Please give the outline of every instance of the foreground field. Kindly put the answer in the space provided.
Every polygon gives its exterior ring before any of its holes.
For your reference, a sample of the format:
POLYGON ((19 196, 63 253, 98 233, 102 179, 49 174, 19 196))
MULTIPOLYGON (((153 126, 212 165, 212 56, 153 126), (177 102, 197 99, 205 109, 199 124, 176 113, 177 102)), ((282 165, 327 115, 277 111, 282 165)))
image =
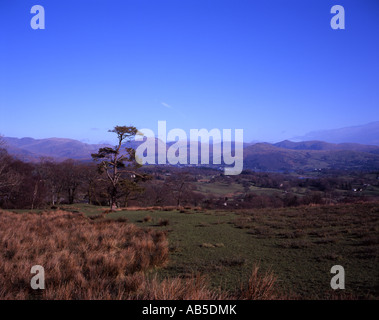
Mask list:
POLYGON ((158 273, 165 276, 188 275, 196 271, 209 276, 213 285, 231 291, 242 281, 246 280, 254 264, 259 263, 263 270, 273 270, 284 293, 298 298, 327 298, 334 293, 329 284, 332 277, 330 270, 333 265, 343 265, 346 273, 346 293, 358 298, 379 297, 379 280, 378 265, 379 241, 378 230, 379 206, 375 204, 356 204, 357 205, 322 206, 231 212, 212 211, 200 212, 185 210, 181 212, 175 211, 125 211, 109 214, 109 218, 127 217, 130 221, 139 225, 168 231, 170 244, 170 263, 158 273), (164 220, 170 225, 161 226, 164 220))
MULTIPOLYGON (((258 264, 264 280, 269 281, 272 274, 267 272, 272 271, 276 278, 275 287, 281 295, 267 295, 266 298, 298 298, 302 299, 349 298, 377 299, 379 295, 378 252, 379 204, 356 204, 349 205, 303 207, 279 209, 265 209, 230 212, 225 211, 175 210, 171 208, 144 210, 122 210, 104 215, 105 208, 84 205, 68 206, 59 214, 72 216, 68 227, 55 230, 57 218, 52 218, 56 213, 30 214, 20 211, 15 214, 1 214, 2 223, 1 232, 2 244, 16 242, 26 231, 17 234, 20 225, 28 225, 29 235, 34 226, 24 222, 26 217, 33 216, 33 223, 39 223, 50 246, 34 253, 35 257, 44 256, 46 261, 50 261, 47 256, 57 257, 52 248, 65 238, 71 239, 64 251, 65 258, 80 262, 77 267, 87 264, 90 269, 93 262, 88 259, 95 247, 103 257, 99 264, 117 260, 124 261, 114 274, 103 275, 112 281, 126 279, 142 282, 134 279, 136 275, 149 278, 144 280, 144 288, 158 287, 163 284, 169 287, 167 278, 194 284, 194 275, 202 275, 210 281, 208 286, 202 281, 200 287, 208 293, 199 297, 206 298, 243 298, 241 287, 247 285, 252 272, 258 264), (346 290, 338 294, 330 288, 331 275, 330 270, 333 265, 342 265, 346 273, 346 290), (125 255, 125 249, 143 255, 144 250, 153 250, 141 260, 125 255), (101 243, 96 232, 106 232, 101 243), (130 271, 130 260, 135 262, 135 272, 130 271), (88 253, 85 260, 79 253, 81 249, 88 253), (4 217, 9 222, 8 228, 4 227, 4 217), (50 222, 50 227, 45 227, 46 220, 50 222), (82 212, 87 218, 79 218, 82 212), (165 248, 166 235, 168 241, 165 248)), ((2 276, 5 283, 4 269, 25 263, 31 254, 28 248, 28 256, 3 249, 2 276)), ((141 288, 141 295, 120 293, 112 298, 146 298, 146 293, 141 288)), ((59 265, 60 260, 56 260, 55 266, 65 273, 65 268, 59 265)), ((83 293, 76 298, 91 298, 83 293)), ((255 273, 255 283, 259 283, 260 279, 255 273)), ((92 298, 110 298, 105 295, 92 298)), ((56 275, 55 282, 61 279, 56 275)), ((23 272, 28 273, 26 265, 23 272)), ((98 289, 105 286, 100 283, 98 289)), ((164 294, 156 297, 165 298, 164 294)))
POLYGON ((248 281, 238 291, 231 293, 212 289, 202 275, 194 275, 185 279, 178 277, 160 280, 155 274, 149 272, 166 264, 168 259, 168 244, 165 232, 139 228, 122 218, 115 220, 86 218, 80 213, 61 211, 38 213, 24 213, 0 212, 0 295, 0 299, 14 300, 45 299, 54 300, 123 299, 137 300, 178 299, 210 300, 219 299, 273 299, 279 296, 275 284, 275 278, 271 273, 261 274, 258 267, 254 267, 248 281), (31 272, 35 266, 44 268, 37 276, 45 275, 45 279, 37 281, 43 287, 36 291, 31 288, 31 272))

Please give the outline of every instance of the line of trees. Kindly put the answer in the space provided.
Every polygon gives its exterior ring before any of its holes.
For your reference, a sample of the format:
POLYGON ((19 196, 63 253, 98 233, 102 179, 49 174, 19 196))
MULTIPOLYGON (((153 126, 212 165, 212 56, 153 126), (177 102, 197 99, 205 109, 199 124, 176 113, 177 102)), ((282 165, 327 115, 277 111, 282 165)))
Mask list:
POLYGON ((127 201, 135 194, 144 191, 137 183, 147 179, 147 175, 138 173, 137 170, 140 166, 136 162, 134 150, 130 148, 126 148, 123 153, 122 147, 123 143, 133 138, 137 132, 136 127, 125 127, 117 126, 111 131, 118 135, 118 144, 113 148, 101 148, 97 154, 92 154, 93 158, 97 163, 88 163, 71 160, 57 162, 50 158, 41 158, 39 163, 26 163, 11 156, 7 153, 4 141, 0 138, 0 206, 4 208, 37 208, 49 205, 56 206, 63 203, 70 204, 77 202, 86 202, 91 204, 108 205, 113 209, 121 205, 127 206, 127 201))
POLYGON ((96 198, 93 193, 96 173, 96 169, 94 165, 90 164, 85 164, 69 160, 62 162, 55 162, 54 160, 45 158, 38 163, 26 163, 12 157, 3 149, 0 152, 0 206, 4 208, 28 208, 32 209, 47 206, 55 206, 62 203, 71 204, 78 201, 85 201, 92 202, 96 198))
POLYGON ((204 196, 194 190, 190 174, 182 173, 169 177, 165 180, 154 179, 151 175, 142 170, 135 175, 129 170, 117 170, 118 180, 116 184, 105 172, 99 173, 102 171, 101 164, 80 162, 72 160, 58 162, 48 158, 41 159, 38 163, 25 163, 9 155, 5 149, 0 149, 0 208, 13 209, 32 209, 52 207, 56 207, 63 204, 86 203, 114 208, 119 207, 126 207, 131 204, 138 206, 201 206, 204 196))
POLYGON ((145 206, 165 206, 200 205, 203 198, 201 194, 195 192, 193 187, 190 183, 190 175, 182 172, 169 177, 164 181, 157 180, 153 181, 153 175, 148 174, 148 170, 143 170, 136 160, 135 149, 125 147, 125 143, 132 140, 139 131, 133 126, 116 126, 111 132, 117 135, 117 143, 115 147, 100 148, 97 153, 92 154, 93 162, 84 162, 69 160, 58 162, 50 158, 41 158, 38 163, 26 163, 11 156, 7 153, 4 142, 0 138, 0 207, 10 209, 15 208, 32 209, 58 206, 62 204, 86 203, 105 206, 109 205, 112 211, 118 207, 126 207, 132 201, 134 205, 145 206))

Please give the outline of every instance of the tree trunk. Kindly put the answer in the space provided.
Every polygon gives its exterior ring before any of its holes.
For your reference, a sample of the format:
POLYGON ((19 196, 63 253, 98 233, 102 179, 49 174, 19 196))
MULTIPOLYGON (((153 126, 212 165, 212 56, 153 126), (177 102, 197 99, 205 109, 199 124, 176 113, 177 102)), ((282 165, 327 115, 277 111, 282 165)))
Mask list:
POLYGON ((113 185, 111 192, 110 204, 110 208, 113 212, 116 208, 117 210, 117 188, 114 186, 113 185))

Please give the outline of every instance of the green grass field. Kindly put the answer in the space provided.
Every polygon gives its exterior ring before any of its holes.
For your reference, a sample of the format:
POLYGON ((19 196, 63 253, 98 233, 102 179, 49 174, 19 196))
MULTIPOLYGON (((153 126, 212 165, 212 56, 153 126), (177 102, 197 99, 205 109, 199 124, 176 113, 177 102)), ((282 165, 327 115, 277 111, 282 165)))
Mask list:
POLYGON ((201 182, 195 183, 195 187, 196 186, 198 191, 206 195, 208 194, 212 194, 220 196, 224 196, 239 193, 243 193, 243 189, 242 185, 233 183, 232 184, 228 184, 219 182, 213 183, 199 183, 201 182))
MULTIPOLYGON (((379 204, 356 204, 354 205, 322 206, 273 209, 246 210, 237 212, 178 210, 168 211, 145 210, 137 211, 120 211, 108 214, 107 219, 127 218, 129 222, 145 228, 153 228, 167 231, 170 244, 170 262, 166 267, 155 270, 160 277, 185 276, 199 272, 207 276, 212 286, 228 290, 236 290, 241 282, 246 280, 254 264, 260 264, 262 270, 271 269, 278 278, 278 282, 285 295, 301 298, 325 298, 333 292, 329 285, 332 277, 330 270, 333 265, 341 265, 345 268, 346 278, 346 293, 358 298, 379 298, 378 252, 379 204)), ((66 206, 66 210, 82 212, 88 216, 97 215, 106 209, 87 205, 66 206)))

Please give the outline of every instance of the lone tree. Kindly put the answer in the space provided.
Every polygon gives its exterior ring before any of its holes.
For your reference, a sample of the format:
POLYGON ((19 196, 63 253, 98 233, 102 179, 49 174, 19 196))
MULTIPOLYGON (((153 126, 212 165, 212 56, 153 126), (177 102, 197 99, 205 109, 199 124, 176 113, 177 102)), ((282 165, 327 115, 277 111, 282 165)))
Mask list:
POLYGON ((98 165, 98 170, 100 174, 105 174, 110 184, 108 189, 110 198, 110 205, 112 211, 117 207, 117 199, 119 195, 119 192, 125 184, 125 180, 132 179, 141 180, 145 180, 145 175, 137 173, 136 171, 141 165, 137 163, 134 149, 129 147, 123 148, 122 145, 127 142, 129 142, 138 134, 138 130, 133 126, 116 126, 114 129, 109 131, 117 134, 118 144, 113 148, 107 147, 99 149, 98 153, 92 154, 92 159, 100 163, 98 165))

